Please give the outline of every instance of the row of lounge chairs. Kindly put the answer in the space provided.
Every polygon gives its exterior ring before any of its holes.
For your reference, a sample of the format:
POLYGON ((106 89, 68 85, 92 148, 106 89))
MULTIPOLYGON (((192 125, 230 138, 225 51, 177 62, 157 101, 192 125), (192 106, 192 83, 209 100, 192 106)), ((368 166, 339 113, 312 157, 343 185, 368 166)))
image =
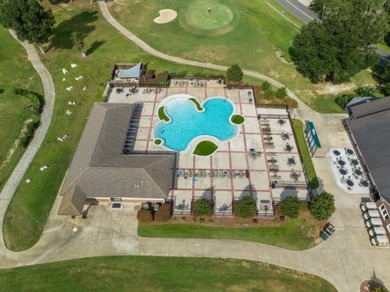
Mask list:
POLYGON ((123 154, 128 154, 134 150, 134 146, 136 139, 137 132, 143 105, 141 104, 135 104, 133 113, 132 114, 131 119, 130 119, 127 133, 126 138, 123 149, 123 154))
POLYGON ((185 170, 180 170, 177 172, 177 176, 186 178, 191 177, 214 177, 216 178, 221 177, 234 177, 247 178, 248 176, 247 171, 245 170, 207 170, 201 169, 197 170, 189 169, 183 169, 185 170))

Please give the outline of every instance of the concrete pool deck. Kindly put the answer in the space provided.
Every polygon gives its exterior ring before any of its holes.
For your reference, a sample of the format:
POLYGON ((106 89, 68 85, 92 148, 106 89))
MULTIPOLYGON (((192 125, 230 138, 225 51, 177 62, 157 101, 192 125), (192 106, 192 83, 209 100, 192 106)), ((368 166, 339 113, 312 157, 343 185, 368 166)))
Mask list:
POLYGON ((134 149, 138 151, 160 151, 165 149, 153 143, 153 128, 159 120, 157 114, 158 106, 163 99, 174 94, 182 93, 191 95, 197 98, 199 102, 203 102, 206 98, 214 96, 226 96, 235 106, 235 112, 245 117, 245 124, 240 126, 240 132, 238 136, 229 142, 223 143, 217 152, 209 157, 201 157, 183 152, 178 154, 178 164, 175 172, 181 174, 176 178, 175 186, 168 196, 175 201, 175 214, 187 215, 192 201, 205 196, 214 199, 214 213, 225 216, 232 216, 231 203, 246 194, 250 194, 258 201, 258 214, 270 214, 273 201, 277 202, 289 195, 297 196, 301 199, 308 199, 308 193, 304 173, 290 123, 285 109, 256 108, 253 99, 254 94, 251 89, 226 89, 214 81, 209 82, 203 81, 203 86, 194 86, 189 82, 183 83, 172 81, 173 86, 161 89, 146 89, 141 87, 135 94, 128 95, 126 89, 122 92, 112 91, 107 102, 143 103, 143 108, 134 149), (255 148, 255 153, 249 150, 255 148), (290 187, 295 184, 297 188, 290 187))

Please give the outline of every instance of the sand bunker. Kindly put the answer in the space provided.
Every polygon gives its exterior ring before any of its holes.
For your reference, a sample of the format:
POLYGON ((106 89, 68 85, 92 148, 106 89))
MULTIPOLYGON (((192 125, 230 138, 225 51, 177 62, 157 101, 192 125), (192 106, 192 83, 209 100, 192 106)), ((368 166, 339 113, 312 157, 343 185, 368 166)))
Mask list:
POLYGON ((177 12, 171 9, 162 9, 164 10, 160 10, 159 13, 160 15, 154 19, 154 22, 158 24, 163 24, 168 23, 174 20, 177 16, 177 12))

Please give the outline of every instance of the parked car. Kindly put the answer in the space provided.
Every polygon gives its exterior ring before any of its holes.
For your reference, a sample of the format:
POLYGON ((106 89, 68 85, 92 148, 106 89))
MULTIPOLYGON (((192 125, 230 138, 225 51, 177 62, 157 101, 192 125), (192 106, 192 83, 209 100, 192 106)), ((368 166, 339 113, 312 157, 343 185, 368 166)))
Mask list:
POLYGON ((334 227, 331 223, 328 222, 324 227, 321 233, 320 234, 321 238, 325 240, 326 240, 335 232, 335 228, 334 227))

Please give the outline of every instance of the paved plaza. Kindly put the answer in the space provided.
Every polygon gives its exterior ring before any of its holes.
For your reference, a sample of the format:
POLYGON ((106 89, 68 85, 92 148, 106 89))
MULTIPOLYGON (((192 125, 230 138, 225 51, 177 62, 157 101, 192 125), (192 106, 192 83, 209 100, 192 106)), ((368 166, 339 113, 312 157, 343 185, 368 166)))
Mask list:
POLYGON ((139 88, 136 93, 131 93, 127 87, 122 90, 113 89, 107 102, 142 103, 143 109, 136 137, 134 150, 143 152, 158 151, 166 151, 164 147, 153 144, 153 130, 155 125, 159 120, 157 113, 160 101, 171 95, 182 93, 192 95, 202 102, 209 97, 221 96, 227 98, 235 104, 235 113, 242 114, 245 118, 245 123, 241 126, 239 135, 229 142, 223 144, 214 155, 207 157, 195 156, 186 152, 179 153, 177 167, 174 171, 178 174, 174 186, 169 195, 168 199, 174 200, 174 215, 189 215, 191 211, 191 204, 195 199, 206 198, 214 201, 214 215, 221 216, 232 216, 232 202, 250 194, 256 199, 258 206, 258 215, 273 215, 273 201, 277 202, 290 195, 297 196, 305 201, 308 197, 306 181, 290 122, 285 109, 256 108, 254 102, 252 89, 227 89, 215 80, 210 81, 186 80, 172 80, 170 88, 139 88))

